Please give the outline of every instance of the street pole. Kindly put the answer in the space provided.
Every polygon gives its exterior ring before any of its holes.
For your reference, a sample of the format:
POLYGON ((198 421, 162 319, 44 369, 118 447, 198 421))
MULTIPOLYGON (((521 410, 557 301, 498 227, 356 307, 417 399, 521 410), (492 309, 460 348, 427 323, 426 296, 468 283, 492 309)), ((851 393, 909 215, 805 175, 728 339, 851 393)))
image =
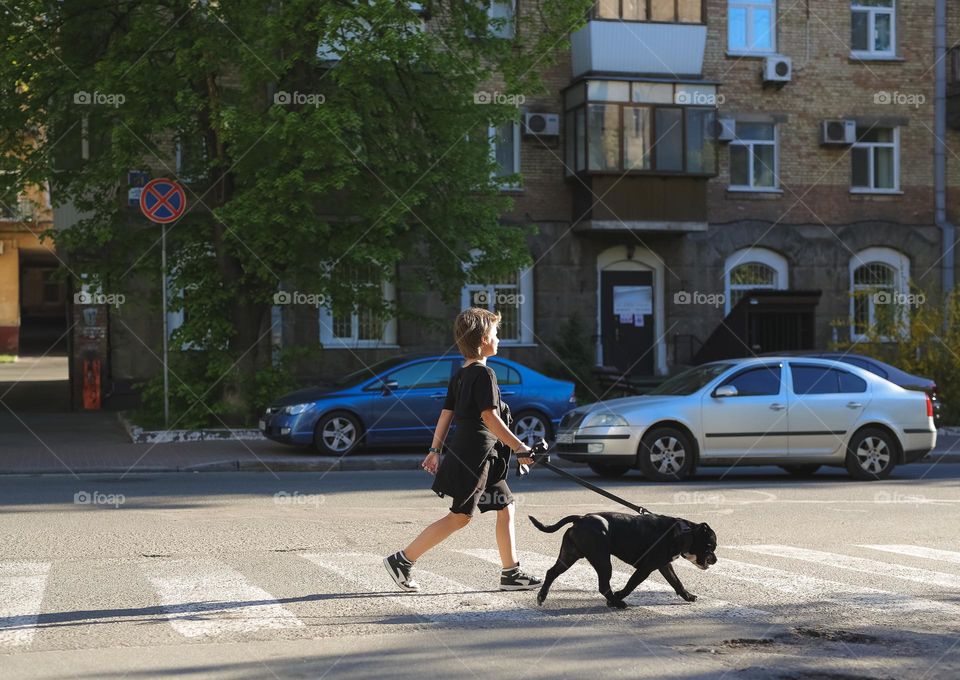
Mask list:
POLYGON ((167 309, 167 284, 166 275, 167 265, 166 261, 167 257, 166 242, 166 224, 162 224, 161 250, 162 272, 161 272, 162 306, 163 377, 164 391, 164 419, 165 427, 169 427, 169 396, 168 365, 168 332, 167 309))

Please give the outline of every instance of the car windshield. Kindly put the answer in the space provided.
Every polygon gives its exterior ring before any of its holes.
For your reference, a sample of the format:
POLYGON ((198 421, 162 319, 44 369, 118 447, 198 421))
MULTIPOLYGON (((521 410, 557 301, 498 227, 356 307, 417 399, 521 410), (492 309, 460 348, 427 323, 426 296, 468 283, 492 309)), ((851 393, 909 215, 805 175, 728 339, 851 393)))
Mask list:
POLYGON ((689 369, 667 380, 646 394, 653 395, 686 395, 693 394, 733 365, 728 363, 713 363, 689 369))
POLYGON ((412 360, 410 356, 394 356, 347 374, 332 381, 333 385, 340 387, 352 386, 376 376, 394 367, 412 360))

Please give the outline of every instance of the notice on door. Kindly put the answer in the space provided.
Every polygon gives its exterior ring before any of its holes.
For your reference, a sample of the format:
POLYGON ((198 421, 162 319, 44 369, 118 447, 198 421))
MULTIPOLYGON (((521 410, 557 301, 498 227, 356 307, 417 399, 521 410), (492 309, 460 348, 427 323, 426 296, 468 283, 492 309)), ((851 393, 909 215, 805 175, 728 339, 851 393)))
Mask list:
POLYGON ((644 316, 652 314, 652 286, 613 286, 613 312, 619 319, 620 323, 631 324, 640 327, 644 326, 644 316))

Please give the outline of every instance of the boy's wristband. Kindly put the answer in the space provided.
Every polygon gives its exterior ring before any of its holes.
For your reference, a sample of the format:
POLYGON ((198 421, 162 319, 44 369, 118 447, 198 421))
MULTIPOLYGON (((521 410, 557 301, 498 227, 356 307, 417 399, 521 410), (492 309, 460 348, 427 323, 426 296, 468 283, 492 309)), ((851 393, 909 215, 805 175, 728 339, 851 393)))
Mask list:
POLYGON ((428 451, 428 453, 434 454, 440 454, 441 452, 441 448, 435 447, 430 447, 428 451))

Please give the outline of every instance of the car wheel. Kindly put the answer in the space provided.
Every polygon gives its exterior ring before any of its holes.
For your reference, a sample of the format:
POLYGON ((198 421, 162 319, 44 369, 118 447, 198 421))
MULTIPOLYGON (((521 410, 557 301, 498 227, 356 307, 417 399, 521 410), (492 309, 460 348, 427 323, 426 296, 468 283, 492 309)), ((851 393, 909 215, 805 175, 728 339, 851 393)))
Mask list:
POLYGON ((791 475, 797 477, 809 477, 814 475, 817 470, 822 466, 818 464, 805 464, 801 465, 790 465, 780 466, 791 475))
POLYGON ((361 431, 360 424, 357 418, 351 414, 344 412, 332 412, 322 417, 317 423, 314 433, 314 447, 320 454, 341 456, 351 452, 358 444, 361 431))
POLYGON ((542 414, 536 411, 522 411, 516 415, 511 426, 512 431, 522 442, 531 447, 542 439, 544 440, 549 439, 551 432, 551 428, 550 421, 542 414))
POLYGON ((694 453, 692 444, 688 435, 674 427, 659 427, 647 433, 641 442, 638 462, 643 475, 654 481, 679 481, 684 479, 692 472, 694 464, 694 453))
POLYGON ((867 428, 854 434, 848 446, 846 461, 846 467, 851 477, 860 480, 867 481, 887 478, 895 467, 898 450, 895 441, 886 431, 875 428, 867 428))
POLYGON ((609 478, 615 478, 620 477, 627 473, 631 468, 625 465, 614 465, 598 463, 588 463, 591 470, 602 477, 609 478))

